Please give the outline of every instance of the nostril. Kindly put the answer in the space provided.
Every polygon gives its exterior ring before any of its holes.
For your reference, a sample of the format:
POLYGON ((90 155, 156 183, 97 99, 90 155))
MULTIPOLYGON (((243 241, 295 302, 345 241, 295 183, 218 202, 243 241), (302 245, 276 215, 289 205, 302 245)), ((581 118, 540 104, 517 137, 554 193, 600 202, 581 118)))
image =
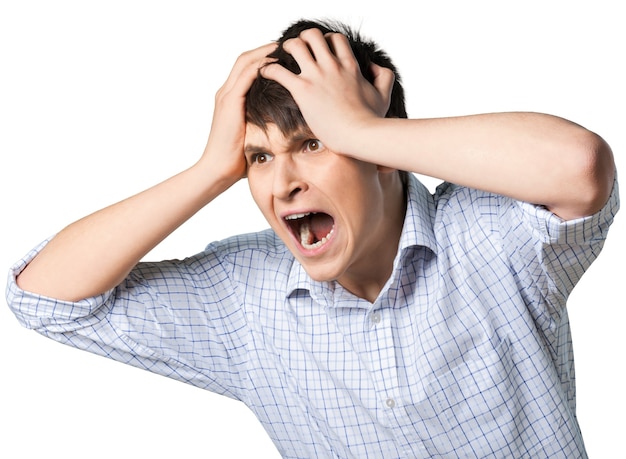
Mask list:
POLYGON ((296 187, 291 191, 289 195, 290 197, 294 197, 297 194, 302 191, 301 187, 296 187))

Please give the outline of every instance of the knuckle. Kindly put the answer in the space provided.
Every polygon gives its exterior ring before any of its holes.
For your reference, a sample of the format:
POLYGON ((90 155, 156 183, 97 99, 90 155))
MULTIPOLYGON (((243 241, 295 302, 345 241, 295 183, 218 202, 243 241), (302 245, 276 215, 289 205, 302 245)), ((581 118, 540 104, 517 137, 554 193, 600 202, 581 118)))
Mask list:
POLYGON ((300 33, 300 37, 309 39, 310 38, 323 35, 322 34, 322 33, 319 29, 315 28, 311 28, 305 30, 300 33))
POLYGON ((275 64, 270 62, 263 65, 259 68, 260 74, 262 77, 266 78, 270 78, 275 75, 276 71, 276 66, 279 64, 275 64))
POLYGON ((283 49, 284 49, 289 52, 291 50, 296 49, 304 45, 305 45, 305 43, 302 38, 298 37, 294 37, 296 38, 291 38, 287 40, 283 43, 283 49))
POLYGON ((389 78, 391 79, 395 79, 395 74, 392 69, 385 67, 383 67, 382 70, 383 75, 385 75, 389 78))

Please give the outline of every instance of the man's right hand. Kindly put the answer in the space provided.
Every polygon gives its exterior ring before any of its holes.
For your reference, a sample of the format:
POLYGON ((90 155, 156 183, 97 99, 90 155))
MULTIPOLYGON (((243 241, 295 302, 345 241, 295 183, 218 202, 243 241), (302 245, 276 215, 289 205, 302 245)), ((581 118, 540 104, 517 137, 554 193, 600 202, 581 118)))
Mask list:
POLYGON ((240 55, 233 67, 226 81, 216 94, 214 112, 210 135, 200 163, 206 163, 214 173, 233 183, 246 175, 246 164, 243 152, 245 133, 245 105, 246 95, 251 85, 256 78, 260 67, 271 61, 267 56, 276 48, 276 44, 270 43, 240 55))

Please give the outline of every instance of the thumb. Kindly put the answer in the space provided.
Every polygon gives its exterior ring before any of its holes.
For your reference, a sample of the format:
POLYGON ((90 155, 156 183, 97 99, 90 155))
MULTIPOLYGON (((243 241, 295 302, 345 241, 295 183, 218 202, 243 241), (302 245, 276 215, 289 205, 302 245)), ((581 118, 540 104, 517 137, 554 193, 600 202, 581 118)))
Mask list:
POLYGON ((372 63, 370 66, 370 70, 373 77, 373 81, 372 84, 383 99, 386 107, 385 112, 389 107, 393 85, 395 81, 395 77, 394 73, 391 69, 372 63))

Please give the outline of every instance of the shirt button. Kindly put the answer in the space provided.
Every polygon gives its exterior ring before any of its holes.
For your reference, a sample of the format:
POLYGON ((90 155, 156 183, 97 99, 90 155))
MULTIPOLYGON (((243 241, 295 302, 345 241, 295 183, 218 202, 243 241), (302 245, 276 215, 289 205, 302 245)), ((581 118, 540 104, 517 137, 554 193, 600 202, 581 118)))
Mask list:
POLYGON ((371 321, 373 324, 377 324, 380 323, 381 319, 381 315, 380 312, 376 312, 371 315, 371 321))
POLYGON ((394 399, 390 398, 389 397, 386 401, 386 403, 387 407, 392 408, 396 407, 395 406, 395 402, 394 399))

